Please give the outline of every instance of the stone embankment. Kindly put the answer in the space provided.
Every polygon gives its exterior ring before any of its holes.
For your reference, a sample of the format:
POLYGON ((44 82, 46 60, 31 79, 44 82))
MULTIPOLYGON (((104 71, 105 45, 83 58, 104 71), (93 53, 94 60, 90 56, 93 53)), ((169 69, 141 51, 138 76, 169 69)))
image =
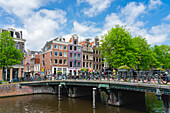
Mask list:
POLYGON ((44 86, 33 86, 35 87, 29 86, 24 86, 20 87, 19 84, 7 84, 3 85, 4 84, 0 85, 0 97, 4 97, 17 96, 22 95, 35 94, 42 93, 40 94, 44 93, 47 94, 45 93, 50 93, 54 94, 55 93, 53 88, 52 87, 44 86))

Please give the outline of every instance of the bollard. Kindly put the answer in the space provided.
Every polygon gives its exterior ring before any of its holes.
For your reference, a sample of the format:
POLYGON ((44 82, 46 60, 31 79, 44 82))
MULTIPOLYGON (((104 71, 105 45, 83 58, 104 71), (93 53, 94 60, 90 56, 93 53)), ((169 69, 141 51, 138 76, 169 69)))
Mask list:
POLYGON ((58 87, 58 100, 61 100, 62 97, 61 92, 62 85, 60 84, 58 87))
POLYGON ((110 81, 109 71, 108 74, 108 81, 110 81))
POLYGON ((97 108, 96 107, 96 88, 93 88, 93 109, 97 108))
POLYGON ((144 73, 142 76, 142 83, 144 83, 144 73))
POLYGON ((120 81, 119 74, 119 72, 117 72, 118 79, 118 83, 120 81))
POLYGON ((131 83, 131 71, 129 71, 129 83, 131 83))

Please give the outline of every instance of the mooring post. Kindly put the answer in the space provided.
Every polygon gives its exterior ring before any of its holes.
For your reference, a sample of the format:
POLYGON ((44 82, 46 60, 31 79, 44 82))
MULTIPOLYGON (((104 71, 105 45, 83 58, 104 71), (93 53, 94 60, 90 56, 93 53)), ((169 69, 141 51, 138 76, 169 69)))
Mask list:
POLYGON ((93 88, 93 109, 97 108, 96 107, 96 88, 93 88))
POLYGON ((61 90, 62 86, 63 85, 59 84, 58 91, 58 100, 61 100, 62 96, 61 93, 62 95, 61 90))

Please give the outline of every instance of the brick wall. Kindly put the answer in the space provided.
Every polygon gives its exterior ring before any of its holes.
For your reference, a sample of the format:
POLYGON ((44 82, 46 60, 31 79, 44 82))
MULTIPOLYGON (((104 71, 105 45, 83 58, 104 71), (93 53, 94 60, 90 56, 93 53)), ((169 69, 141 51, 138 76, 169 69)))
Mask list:
POLYGON ((0 85, 0 97, 12 96, 21 95, 31 94, 44 93, 54 93, 54 91, 52 87, 40 86, 33 87, 31 86, 23 86, 20 88, 18 84, 10 84, 6 85, 0 85))

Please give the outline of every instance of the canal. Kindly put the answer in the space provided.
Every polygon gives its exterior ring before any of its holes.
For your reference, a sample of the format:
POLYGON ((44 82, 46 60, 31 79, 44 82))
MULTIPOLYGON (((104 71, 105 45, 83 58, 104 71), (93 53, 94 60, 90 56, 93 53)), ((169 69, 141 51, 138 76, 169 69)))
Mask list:
POLYGON ((146 105, 157 110, 159 112, 163 112, 163 106, 154 105, 153 103, 157 103, 156 100, 154 100, 152 95, 148 95, 147 100, 148 98, 147 104, 143 103, 136 103, 133 105, 128 105, 120 107, 110 106, 104 105, 102 102, 98 101, 96 105, 97 105, 97 108, 95 109, 92 108, 92 101, 91 97, 72 98, 68 98, 65 96, 64 95, 61 101, 58 101, 58 97, 56 95, 46 94, 39 94, 35 95, 31 95, 14 97, 2 98, 0 98, 0 113, 144 113, 149 112, 145 110, 153 110, 144 106, 146 105))

